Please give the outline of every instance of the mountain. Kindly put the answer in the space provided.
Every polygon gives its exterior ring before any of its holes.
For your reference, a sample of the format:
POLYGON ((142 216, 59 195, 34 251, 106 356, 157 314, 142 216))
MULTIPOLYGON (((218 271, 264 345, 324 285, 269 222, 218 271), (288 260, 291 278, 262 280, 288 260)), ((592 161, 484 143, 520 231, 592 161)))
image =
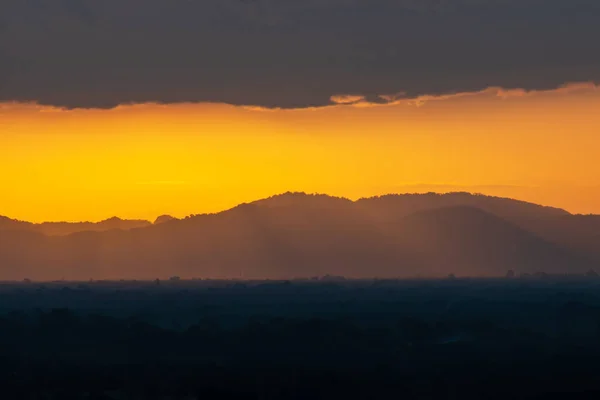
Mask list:
POLYGON ((12 219, 4 216, 0 216, 0 230, 32 230, 31 228, 35 225, 28 222, 12 219))
POLYGON ((568 215, 546 218, 535 218, 523 219, 517 223, 524 228, 549 241, 559 243, 565 247, 573 251, 591 256, 600 266, 600 216, 596 215, 568 215))
POLYGON ((158 217, 157 217, 154 222, 153 224, 159 224, 169 222, 177 219, 169 215, 162 215, 158 217))
POLYGON ((584 273, 595 266, 587 254, 576 251, 524 228, 513 221, 533 216, 539 220, 572 217, 564 211, 505 199, 461 194, 457 196, 421 195, 424 200, 420 205, 416 195, 367 199, 354 202, 346 199, 299 193, 288 193, 241 205, 217 214, 204 214, 128 230, 85 231, 62 236, 49 236, 29 230, 14 231, 0 230, 0 279, 143 279, 171 276, 225 278, 283 278, 320 276, 385 277, 446 276, 451 273, 461 276, 504 276, 509 268, 519 273, 551 272, 556 273, 584 273), (465 204, 456 204, 458 199, 465 199, 465 204))
POLYGON ((600 215, 574 215, 560 208, 549 207, 512 199, 460 192, 455 193, 441 194, 434 193, 418 194, 387 195, 357 200, 357 204, 374 218, 383 221, 393 221, 415 212, 455 206, 472 206, 502 218, 527 231, 545 240, 556 244, 573 252, 578 253, 580 257, 590 259, 596 264, 600 266, 600 215))
POLYGON ((399 218, 419 211, 456 206, 468 206, 477 208, 513 222, 535 218, 547 218, 569 216, 568 212, 559 208, 549 207, 512 199, 461 192, 442 194, 435 193, 417 194, 394 194, 361 199, 356 202, 358 206, 379 220, 389 220, 399 218))
POLYGON ((433 268, 427 275, 442 275, 449 272, 454 273, 456 268, 459 275, 478 276, 503 276, 508 268, 523 273, 543 272, 557 274, 568 272, 584 273, 584 265, 589 265, 585 258, 568 251, 560 246, 545 240, 497 216, 477 208, 468 206, 454 206, 417 212, 402 219, 394 230, 400 234, 399 240, 414 251, 418 252, 425 265, 433 268))
POLYGON ((106 231, 116 229, 124 230, 150 226, 151 222, 143 220, 125 220, 115 217, 98 222, 46 222, 37 224, 28 222, 11 219, 0 215, 0 230, 22 230, 41 233, 45 235, 53 236, 58 235, 67 235, 78 232, 87 231, 106 231))

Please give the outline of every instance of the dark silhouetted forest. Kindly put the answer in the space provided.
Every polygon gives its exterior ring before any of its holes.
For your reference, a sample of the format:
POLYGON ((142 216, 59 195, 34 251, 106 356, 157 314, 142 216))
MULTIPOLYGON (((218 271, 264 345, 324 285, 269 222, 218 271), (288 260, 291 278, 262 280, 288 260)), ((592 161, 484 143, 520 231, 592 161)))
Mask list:
POLYGON ((503 399, 590 398, 600 393, 597 368, 600 357, 600 285, 597 276, 490 279, 402 280, 345 280, 339 277, 322 277, 299 281, 189 281, 176 279, 151 282, 26 283, 0 285, 0 385, 9 398, 46 399, 191 399, 214 398, 292 399, 317 398, 503 399))

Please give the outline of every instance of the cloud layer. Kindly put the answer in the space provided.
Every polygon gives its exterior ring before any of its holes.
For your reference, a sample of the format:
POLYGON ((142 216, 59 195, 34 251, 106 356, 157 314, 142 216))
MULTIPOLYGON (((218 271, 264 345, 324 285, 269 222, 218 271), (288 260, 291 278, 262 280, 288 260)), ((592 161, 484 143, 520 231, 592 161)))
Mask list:
POLYGON ((128 103, 221 102, 238 105, 289 108, 351 103, 353 99, 365 99, 370 102, 386 102, 388 98, 434 96, 481 90, 491 86, 535 90, 554 88, 566 82, 600 82, 600 2, 595 0, 107 0, 1 0, 0 5, 0 101, 31 102, 69 108, 87 107, 106 108, 128 103))

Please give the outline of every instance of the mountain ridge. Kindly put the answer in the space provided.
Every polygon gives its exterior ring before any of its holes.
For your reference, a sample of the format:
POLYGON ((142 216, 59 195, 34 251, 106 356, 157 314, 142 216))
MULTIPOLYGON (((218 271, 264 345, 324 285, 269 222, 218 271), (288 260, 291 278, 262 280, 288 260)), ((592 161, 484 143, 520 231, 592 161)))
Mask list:
POLYGON ((24 230, 38 232, 50 236, 61 236, 83 231, 104 231, 116 229, 130 229, 150 226, 152 223, 146 220, 128 219, 122 219, 118 217, 113 217, 96 222, 83 221, 81 222, 50 222, 34 223, 10 218, 4 216, 0 216, 0 230, 24 230))
POLYGON ((590 237, 590 244, 595 243, 595 219, 583 231, 579 227, 579 218, 559 209, 537 207, 485 196, 458 194, 453 196, 428 194, 417 197, 391 197, 354 202, 343 198, 290 192, 253 202, 245 203, 218 213, 193 215, 186 218, 129 229, 82 231, 60 236, 49 236, 36 232, 0 230, 0 279, 57 279, 61 277, 72 279, 153 279, 167 276, 229 278, 288 278, 332 275, 358 278, 377 277, 445 276, 449 274, 468 276, 503 276, 509 270, 532 274, 537 272, 582 273, 594 267, 600 259, 590 252, 553 239, 545 231, 545 226, 566 218, 583 237, 590 237), (535 229, 525 227, 523 215, 544 222, 535 229), (414 200, 424 200, 415 206, 414 200), (454 205, 462 199, 464 204, 454 205), (508 201, 509 207, 501 207, 508 201))
MULTIPOLYGON (((580 215, 570 213, 564 209, 508 198, 475 193, 463 192, 438 193, 434 192, 422 193, 392 193, 378 196, 362 197, 356 200, 319 193, 293 192, 289 191, 252 201, 239 204, 233 207, 218 212, 194 214, 187 217, 211 214, 218 214, 249 204, 254 204, 264 206, 284 206, 300 199, 310 199, 328 201, 335 201, 339 204, 363 204, 367 202, 390 200, 422 200, 427 198, 439 200, 437 205, 431 205, 423 208, 433 208, 443 206, 446 199, 455 199, 450 204, 464 204, 465 199, 471 198, 509 202, 546 211, 558 215, 580 215), (463 198, 457 200, 458 196, 463 198)), ((44 227, 72 226, 74 230, 82 230, 75 227, 79 226, 87 228, 113 224, 120 224, 126 227, 120 229, 132 229, 132 227, 148 226, 168 220, 178 220, 167 213, 154 218, 154 222, 142 219, 126 219, 115 216, 98 221, 46 221, 38 223, 11 218, 7 216, 0 215, 0 229, 12 229, 19 226, 24 229, 44 231, 53 231, 50 229, 44 229, 44 227), (7 226, 13 223, 13 227, 7 226)))

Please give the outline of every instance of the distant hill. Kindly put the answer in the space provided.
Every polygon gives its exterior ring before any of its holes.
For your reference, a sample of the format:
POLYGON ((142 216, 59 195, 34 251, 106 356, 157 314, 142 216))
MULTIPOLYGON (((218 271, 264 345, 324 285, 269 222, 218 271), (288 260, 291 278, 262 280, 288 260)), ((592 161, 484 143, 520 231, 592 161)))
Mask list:
POLYGON ((472 276, 503 276, 509 268, 522 273, 544 272, 549 273, 583 272, 583 266, 587 264, 585 258, 580 257, 556 244, 545 240, 497 216, 478 208, 467 206, 456 206, 417 212, 406 217, 396 224, 396 231, 400 235, 399 240, 413 250, 418 252, 426 265, 435 269, 429 271, 429 275, 440 275, 457 270, 458 274, 472 276))
POLYGON ((478 208, 505 219, 515 222, 523 219, 540 218, 547 218, 571 215, 566 211, 559 208, 549 207, 512 199, 460 192, 444 194, 431 193, 421 194, 415 194, 387 195, 361 199, 356 202, 358 206, 378 219, 387 220, 398 218, 423 210, 457 206, 469 206, 478 208))
POLYGON ((0 230, 0 279, 117 279, 121 278, 150 279, 169 276, 227 278, 284 278, 320 276, 371 277, 461 276, 504 276, 508 269, 521 273, 582 273, 596 266, 590 253, 551 239, 521 225, 519 221, 578 218, 565 211, 507 199, 467 194, 387 196, 353 202, 346 199, 299 193, 287 193, 235 207, 220 213, 199 215, 163 223, 144 225, 138 229, 96 230, 61 236, 47 236, 31 230, 0 230))
POLYGON ((116 229, 124 230, 145 227, 151 225, 150 221, 140 220, 125 220, 115 217, 95 223, 93 222, 46 222, 37 224, 28 222, 11 219, 0 215, 0 230, 23 230, 41 233, 48 236, 61 235, 67 235, 78 232, 87 231, 104 231, 116 229))
POLYGON ((157 217, 154 222, 155 225, 158 224, 169 222, 177 219, 169 215, 162 215, 158 217, 157 217))
POLYGON ((27 222, 11 219, 9 218, 4 216, 0 216, 0 230, 29 230, 29 227, 34 224, 27 222))
POLYGON ((559 243, 565 247, 582 254, 587 254, 593 257, 600 267, 600 215, 568 215, 566 216, 559 216, 552 218, 535 218, 523 219, 518 223, 524 228, 549 241, 559 243))

